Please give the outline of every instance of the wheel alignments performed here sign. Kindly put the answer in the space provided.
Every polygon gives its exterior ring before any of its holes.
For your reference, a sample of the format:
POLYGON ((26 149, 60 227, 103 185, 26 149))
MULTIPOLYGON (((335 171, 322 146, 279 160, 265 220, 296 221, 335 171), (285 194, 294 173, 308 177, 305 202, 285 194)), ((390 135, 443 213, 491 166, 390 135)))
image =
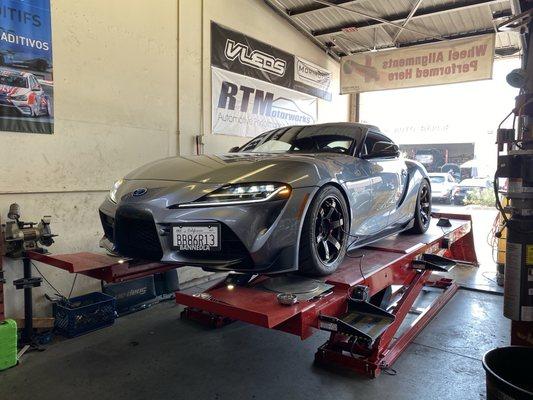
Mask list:
POLYGON ((492 71, 494 55, 495 34, 489 34, 468 38, 442 41, 434 43, 396 49, 383 51, 359 53, 341 58, 341 90, 342 94, 445 84, 480 80, 492 78, 492 71))

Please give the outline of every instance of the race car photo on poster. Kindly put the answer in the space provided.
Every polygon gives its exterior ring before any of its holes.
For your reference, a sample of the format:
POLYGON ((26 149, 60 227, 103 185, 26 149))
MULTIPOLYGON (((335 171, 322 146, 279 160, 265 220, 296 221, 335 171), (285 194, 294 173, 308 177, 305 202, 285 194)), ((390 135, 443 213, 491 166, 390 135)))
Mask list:
POLYGON ((53 68, 51 34, 50 0, 34 0, 30 1, 16 0, 3 0, 2 5, 8 12, 0 13, 0 130, 7 131, 52 134, 54 125, 53 88, 53 68), (23 19, 17 18, 17 15, 25 15, 23 19))
POLYGON ((34 75, 30 73, 3 69, 0 68, 0 115, 5 115, 12 111, 17 115, 24 117, 28 117, 51 116, 51 101, 34 75))

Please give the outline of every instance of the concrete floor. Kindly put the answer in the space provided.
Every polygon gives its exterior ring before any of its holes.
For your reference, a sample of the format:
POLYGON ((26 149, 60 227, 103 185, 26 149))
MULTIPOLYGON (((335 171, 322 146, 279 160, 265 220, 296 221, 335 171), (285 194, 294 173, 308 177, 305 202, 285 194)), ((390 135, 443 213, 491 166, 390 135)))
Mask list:
POLYGON ((304 342, 291 335, 240 323, 234 323, 220 330, 209 330, 178 318, 181 307, 169 302, 119 319, 114 326, 74 339, 57 342, 42 353, 31 353, 24 356, 19 366, 0 373, 0 399, 34 400, 85 399, 282 399, 313 399, 324 398, 347 399, 413 399, 417 398, 466 399, 482 399, 485 395, 485 379, 480 359, 486 350, 509 343, 509 323, 502 315, 502 297, 498 295, 460 290, 441 312, 415 340, 395 364, 396 376, 382 375, 373 381, 344 371, 332 371, 313 365, 315 349, 326 340, 327 334, 319 332, 304 342))
POLYGON ((498 213, 495 208, 475 206, 457 206, 453 205, 433 204, 434 211, 441 212, 470 214, 472 217, 472 221, 474 229, 474 241, 479 264, 479 269, 464 268, 460 267, 454 270, 455 279, 458 284, 478 289, 502 293, 504 289, 496 285, 496 265, 494 260, 497 254, 493 254, 493 250, 489 244, 488 237, 494 221, 498 213))
MULTIPOLYGON (((346 371, 326 369, 313 365, 314 352, 329 336, 324 332, 319 332, 304 342, 291 335, 236 322, 220 330, 209 330, 190 322, 179 320, 180 307, 170 301, 119 319, 114 326, 74 339, 56 342, 43 353, 30 353, 24 356, 19 366, 0 373, 0 399, 34 400, 91 399, 217 399, 315 399, 324 398, 347 399, 361 398, 368 399, 481 399, 485 398, 485 379, 480 357, 489 349, 509 343, 510 322, 502 316, 502 296, 495 294, 461 289, 407 349, 393 366, 397 373, 394 377, 384 374, 374 380, 363 378, 346 371)), ((498 291, 487 272, 493 273, 494 267, 487 255, 484 228, 488 217, 481 212, 484 223, 476 226, 476 242, 482 265, 480 269, 456 268, 456 279, 469 288, 498 291)))

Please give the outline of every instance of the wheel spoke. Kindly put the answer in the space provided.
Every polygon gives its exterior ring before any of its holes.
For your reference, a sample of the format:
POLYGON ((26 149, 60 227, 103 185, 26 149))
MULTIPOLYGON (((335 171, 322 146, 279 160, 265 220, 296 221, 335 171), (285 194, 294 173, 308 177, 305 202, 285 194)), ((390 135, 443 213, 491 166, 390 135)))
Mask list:
POLYGON ((341 246, 341 245, 337 239, 331 235, 329 235, 327 239, 327 241, 333 245, 337 250, 340 250, 341 246))
POLYGON ((332 224, 332 228, 335 229, 340 227, 343 226, 343 220, 342 218, 338 220, 333 222, 332 224))
POLYGON ((324 218, 329 219, 330 219, 333 214, 334 211, 336 211, 336 204, 334 200, 333 199, 331 205, 330 203, 330 208, 324 218))
POLYGON ((429 221, 429 211, 424 209, 421 209, 420 212, 420 216, 421 214, 423 224, 426 225, 429 221))
POLYGON ((319 234, 316 238, 316 242, 319 243, 322 241, 323 241, 323 237, 322 234, 319 234))
POLYGON ((329 248, 326 240, 324 240, 320 243, 322 243, 324 248, 325 254, 325 260, 326 262, 330 260, 330 257, 329 248))

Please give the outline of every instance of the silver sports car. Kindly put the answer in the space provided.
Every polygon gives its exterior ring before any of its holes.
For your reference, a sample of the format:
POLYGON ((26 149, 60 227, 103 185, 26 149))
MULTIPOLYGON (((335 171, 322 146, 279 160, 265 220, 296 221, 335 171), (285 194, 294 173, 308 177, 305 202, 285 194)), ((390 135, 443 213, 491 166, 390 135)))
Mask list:
POLYGON ((397 146, 374 126, 349 123, 330 123, 320 125, 284 127, 267 132, 226 154, 166 158, 141 167, 117 182, 100 208, 100 215, 105 234, 100 244, 108 250, 127 257, 201 267, 208 270, 226 270, 271 274, 298 270, 310 275, 326 275, 335 271, 344 258, 346 251, 401 231, 421 233, 427 230, 430 221, 431 201, 430 182, 424 167, 415 161, 402 159, 397 146))

